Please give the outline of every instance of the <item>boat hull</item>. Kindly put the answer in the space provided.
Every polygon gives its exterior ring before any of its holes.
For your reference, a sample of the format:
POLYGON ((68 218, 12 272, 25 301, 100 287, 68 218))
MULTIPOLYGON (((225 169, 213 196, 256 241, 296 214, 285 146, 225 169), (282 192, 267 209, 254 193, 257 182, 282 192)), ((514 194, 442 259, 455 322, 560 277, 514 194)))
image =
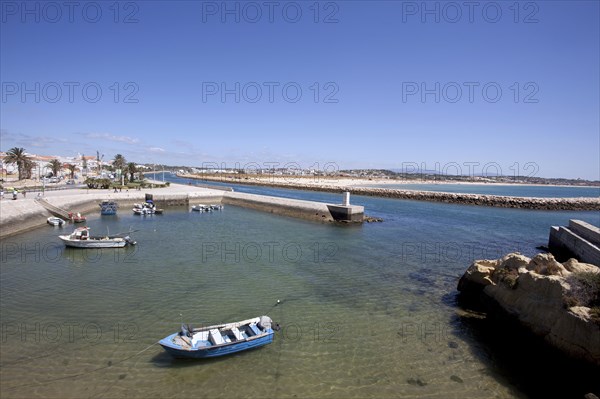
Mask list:
POLYGON ((119 239, 113 240, 114 239, 102 240, 75 240, 71 239, 67 236, 58 236, 64 242, 66 246, 70 247, 79 248, 119 248, 127 246, 127 241, 123 239, 119 239))
POLYGON ((59 218, 55 217, 51 217, 47 219, 47 223, 53 226, 62 226, 65 222, 65 221, 59 218))
POLYGON ((196 359, 218 357, 228 355, 239 352, 264 346, 273 342, 274 332, 272 330, 264 335, 248 340, 220 345, 195 349, 185 349, 173 343, 173 338, 179 334, 177 333, 173 334, 159 341, 159 344, 171 355, 178 358, 194 358, 196 359))
POLYGON ((101 209, 101 215, 116 215, 118 206, 117 203, 109 200, 102 201, 99 205, 101 209))

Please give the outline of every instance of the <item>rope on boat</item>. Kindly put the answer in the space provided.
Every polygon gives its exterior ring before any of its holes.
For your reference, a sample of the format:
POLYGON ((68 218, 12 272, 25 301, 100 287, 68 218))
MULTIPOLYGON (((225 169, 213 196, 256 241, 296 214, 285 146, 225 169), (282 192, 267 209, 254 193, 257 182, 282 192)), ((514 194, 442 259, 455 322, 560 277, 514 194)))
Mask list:
POLYGON ((144 352, 154 346, 158 344, 158 342, 155 342, 142 350, 134 354, 123 359, 119 360, 115 362, 109 362, 109 364, 97 368, 92 370, 70 375, 68 376, 59 377, 31 384, 23 384, 5 388, 7 390, 11 390, 19 388, 27 387, 40 386, 61 380, 65 380, 78 377, 96 372, 105 369, 109 368, 115 365, 126 361, 144 352))
MULTIPOLYGON (((278 340, 279 350, 277 351, 275 365, 275 373, 276 383, 274 384, 274 388, 273 397, 280 397, 279 392, 280 385, 277 380, 279 380, 282 357, 283 349, 282 351, 283 343, 283 339, 284 335, 282 332, 278 340)), ((281 324, 285 323, 283 311, 284 307, 280 307, 279 313, 279 317, 281 324)), ((272 306, 270 310, 274 309, 274 308, 284 303, 278 299, 277 302, 272 306)), ((277 324, 279 327, 277 331, 281 329, 279 324, 277 324)))
MULTIPOLYGON (((267 315, 268 316, 271 311, 272 310, 279 305, 283 304, 282 303, 282 301, 278 299, 276 303, 270 307, 267 311, 262 313, 263 315, 267 315)), ((277 322, 273 321, 272 323, 272 327, 271 327, 274 331, 278 331, 281 329, 281 325, 277 322)))

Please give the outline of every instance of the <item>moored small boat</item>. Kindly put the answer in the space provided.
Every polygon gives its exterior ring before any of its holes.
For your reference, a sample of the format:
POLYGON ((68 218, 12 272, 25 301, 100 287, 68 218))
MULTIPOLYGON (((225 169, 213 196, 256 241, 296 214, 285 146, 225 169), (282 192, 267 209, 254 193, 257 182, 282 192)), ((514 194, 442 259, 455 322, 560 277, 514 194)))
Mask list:
POLYGON ((89 227, 78 227, 69 235, 60 235, 59 238, 64 242, 66 246, 80 248, 117 248, 124 247, 127 245, 136 245, 135 241, 131 240, 129 236, 121 237, 123 236, 98 236, 94 237, 89 235, 89 227))
POLYGON ((79 213, 74 214, 71 212, 69 213, 68 214, 69 220, 74 223, 82 223, 86 221, 86 217, 78 212, 79 213))
POLYGON ((103 200, 99 205, 101 209, 101 215, 115 215, 117 212, 118 205, 115 201, 109 200, 103 200))
POLYGON ((267 316, 261 316, 239 322, 196 328, 183 324, 181 331, 171 334, 158 342, 167 352, 176 357, 195 358, 205 358, 222 356, 270 344, 274 338, 274 326, 272 320, 267 316))
POLYGON ((142 207, 144 206, 140 207, 134 207, 133 209, 133 213, 137 215, 150 215, 155 213, 156 212, 152 209, 147 207, 142 207))
POLYGON ((65 220, 62 219, 57 217, 52 216, 47 219, 47 223, 53 226, 62 226, 66 223, 65 220))
POLYGON ((208 206, 203 204, 199 204, 191 207, 192 212, 193 211, 200 212, 205 212, 210 211, 210 206, 208 206))
POLYGON ((147 215, 160 214, 164 213, 162 208, 156 208, 155 204, 151 200, 147 200, 145 203, 139 204, 134 204, 133 210, 134 214, 141 215, 147 215))

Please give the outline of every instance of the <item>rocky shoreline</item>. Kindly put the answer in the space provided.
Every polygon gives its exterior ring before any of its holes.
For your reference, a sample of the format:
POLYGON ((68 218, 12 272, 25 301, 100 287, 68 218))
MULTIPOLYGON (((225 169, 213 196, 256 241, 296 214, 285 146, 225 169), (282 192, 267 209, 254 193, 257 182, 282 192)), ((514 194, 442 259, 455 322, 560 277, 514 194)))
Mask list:
POLYGON ((448 203, 469 205, 524 209, 547 210, 566 210, 587 211, 600 210, 600 198, 587 197, 569 198, 542 198, 456 193, 408 190, 380 188, 329 185, 325 184, 318 185, 310 184, 286 183, 262 180, 245 180, 223 177, 190 175, 186 174, 178 177, 200 180, 205 180, 236 184, 273 187, 291 189, 337 193, 348 192, 357 195, 373 196, 387 198, 448 203))
POLYGON ((544 253, 529 258, 518 253, 510 253, 502 258, 494 260, 477 260, 471 264, 459 281, 457 288, 465 302, 484 307, 491 315, 500 313, 513 319, 549 344, 572 358, 580 359, 600 367, 600 315, 598 303, 600 268, 594 265, 579 262, 573 258, 561 264, 555 260, 552 254, 544 253))

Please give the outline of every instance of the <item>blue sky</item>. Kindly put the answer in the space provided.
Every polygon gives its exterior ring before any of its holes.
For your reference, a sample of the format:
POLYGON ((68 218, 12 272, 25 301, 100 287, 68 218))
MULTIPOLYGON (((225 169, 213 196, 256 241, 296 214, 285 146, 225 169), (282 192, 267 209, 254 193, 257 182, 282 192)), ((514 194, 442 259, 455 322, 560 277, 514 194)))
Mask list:
POLYGON ((189 1, 79 2, 71 9, 62 3, 1 1, 0 71, 2 86, 0 151, 18 146, 42 155, 95 155, 96 149, 108 159, 121 152, 130 161, 179 165, 273 163, 322 168, 327 164, 343 168, 400 168, 417 163, 428 169, 443 169, 458 164, 464 173, 481 172, 488 165, 498 165, 504 175, 520 174, 553 177, 600 179, 600 10, 598 1, 477 2, 471 9, 463 2, 349 1, 321 2, 195 2, 189 1))

